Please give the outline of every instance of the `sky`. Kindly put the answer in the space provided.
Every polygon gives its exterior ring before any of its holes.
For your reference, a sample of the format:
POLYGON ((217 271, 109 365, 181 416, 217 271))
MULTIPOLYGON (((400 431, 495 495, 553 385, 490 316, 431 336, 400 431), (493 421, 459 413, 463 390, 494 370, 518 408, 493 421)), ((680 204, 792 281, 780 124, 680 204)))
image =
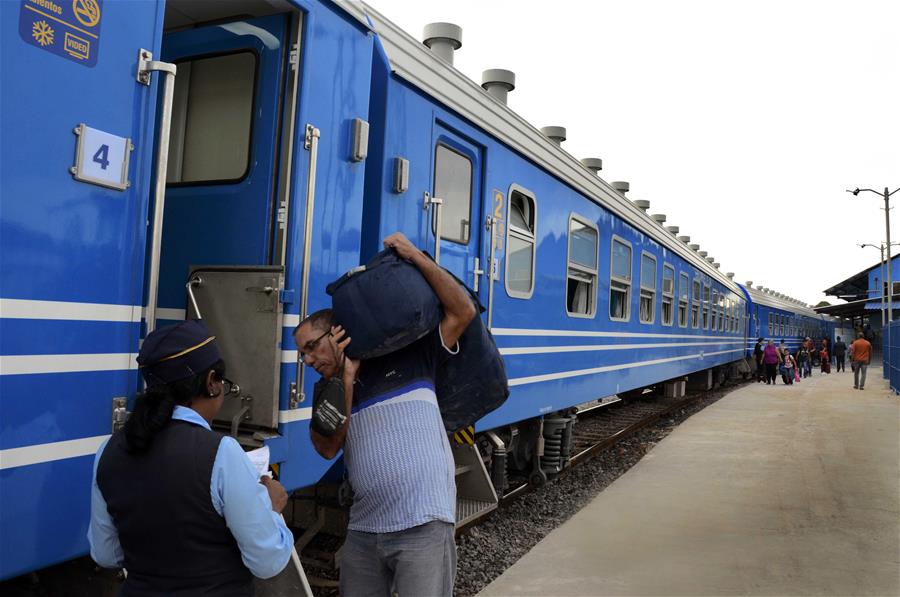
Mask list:
MULTIPOLYGON (((737 2, 722 0, 617 0, 536 2, 531 0, 367 0, 370 5, 419 40, 425 24, 444 20, 463 27, 463 46, 455 53, 455 67, 480 84, 483 69, 502 68, 516 72, 516 89, 509 94, 509 107, 536 126, 566 126, 568 138, 562 145, 574 158, 602 157, 604 181, 630 181, 629 198, 650 200, 650 213, 666 213, 668 225, 677 225, 740 282, 751 280, 808 303, 842 302, 821 291, 878 262, 878 249, 857 247, 859 243, 879 244, 886 238, 882 196, 863 192, 856 198, 845 189, 870 188, 882 193, 900 186, 900 0, 840 2, 796 0, 737 2)), ((900 242, 900 225, 892 233, 892 242, 900 242)), ((891 200, 900 206, 900 191, 891 200)))

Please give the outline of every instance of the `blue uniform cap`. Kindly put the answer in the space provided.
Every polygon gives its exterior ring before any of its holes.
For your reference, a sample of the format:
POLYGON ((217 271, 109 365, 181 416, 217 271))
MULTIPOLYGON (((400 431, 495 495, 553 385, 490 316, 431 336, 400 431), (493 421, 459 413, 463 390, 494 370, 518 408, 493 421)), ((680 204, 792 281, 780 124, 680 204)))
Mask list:
POLYGON ((187 320, 181 323, 161 328, 150 333, 144 341, 137 357, 137 362, 148 387, 163 384, 167 384, 191 377, 208 369, 221 359, 214 337, 201 320, 187 320))

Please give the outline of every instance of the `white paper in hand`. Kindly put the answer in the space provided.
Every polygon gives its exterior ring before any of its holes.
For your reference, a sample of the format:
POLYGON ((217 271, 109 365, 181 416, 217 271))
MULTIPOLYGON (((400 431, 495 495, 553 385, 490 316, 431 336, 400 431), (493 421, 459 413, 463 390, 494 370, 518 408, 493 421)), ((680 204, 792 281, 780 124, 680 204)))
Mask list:
POLYGON ((268 446, 264 446, 264 447, 250 451, 246 453, 252 463, 256 469, 259 477, 266 475, 270 476, 268 472, 270 457, 270 450, 268 446))

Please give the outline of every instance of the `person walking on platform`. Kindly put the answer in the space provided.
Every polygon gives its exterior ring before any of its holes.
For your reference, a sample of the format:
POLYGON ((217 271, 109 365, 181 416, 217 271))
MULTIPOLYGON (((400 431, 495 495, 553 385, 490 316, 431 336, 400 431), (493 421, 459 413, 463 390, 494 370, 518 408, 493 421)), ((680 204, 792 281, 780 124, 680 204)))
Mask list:
POLYGON ((821 345, 821 349, 819 353, 819 358, 821 366, 821 372, 826 374, 830 374, 831 370, 830 356, 830 352, 827 339, 823 339, 821 345))
POLYGON ((775 383, 777 373, 777 369, 781 359, 779 352, 773 341, 769 339, 763 353, 763 360, 766 372, 766 383, 767 385, 775 383))
POLYGON ((287 504, 287 494, 281 484, 265 476, 260 483, 256 470, 236 440, 211 431, 210 427, 231 388, 214 338, 200 320, 190 320, 151 332, 144 341, 136 359, 148 388, 136 398, 134 410, 125 424, 96 453, 91 494, 91 517, 88 532, 91 556, 101 566, 111 568, 123 567, 128 571, 120 596, 253 596, 254 577, 271 578, 283 570, 291 557, 293 538, 280 513, 287 504))
POLYGON ((794 378, 796 362, 788 349, 785 349, 782 354, 782 378, 785 385, 793 385, 794 381, 794 378))
POLYGON ((811 373, 811 357, 808 349, 804 343, 800 345, 800 346, 797 352, 797 356, 796 360, 800 376, 803 378, 809 377, 811 373))
POLYGON ((871 343, 865 339, 863 333, 859 331, 857 339, 850 345, 851 361, 851 368, 854 374, 854 389, 864 390, 866 378, 867 368, 871 361, 872 347, 871 343))
POLYGON ((318 311, 299 324, 293 334, 304 361, 322 376, 318 384, 330 384, 338 394, 328 400, 344 413, 330 419, 340 422, 336 427, 316 423, 320 390, 314 395, 311 434, 314 447, 323 458, 332 459, 342 447, 353 498, 341 561, 340 594, 349 596, 452 596, 456 569, 455 524, 455 466, 434 391, 437 369, 459 351, 458 340, 476 314, 474 304, 458 282, 398 232, 385 239, 383 244, 417 267, 435 292, 443 308, 443 318, 436 330, 405 348, 359 363, 345 357, 343 351, 350 341, 339 328, 332 328, 331 310, 318 311))
POLYGON ((756 366, 756 374, 757 382, 763 381, 765 376, 765 369, 763 361, 763 356, 765 343, 763 338, 759 337, 754 347, 753 354, 756 366))
POLYGON ((833 347, 833 351, 835 360, 836 372, 845 371, 845 362, 847 346, 838 335, 836 341, 833 347))

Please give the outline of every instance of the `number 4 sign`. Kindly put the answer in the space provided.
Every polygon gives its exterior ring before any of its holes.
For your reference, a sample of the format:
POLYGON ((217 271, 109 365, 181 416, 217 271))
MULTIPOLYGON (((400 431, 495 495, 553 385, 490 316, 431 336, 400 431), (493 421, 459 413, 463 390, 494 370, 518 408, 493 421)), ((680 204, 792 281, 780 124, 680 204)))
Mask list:
POLYGON ((73 129, 77 137, 76 156, 75 165, 69 169, 76 180, 124 191, 130 184, 128 180, 129 156, 134 147, 130 139, 113 135, 87 126, 82 123, 73 129))

